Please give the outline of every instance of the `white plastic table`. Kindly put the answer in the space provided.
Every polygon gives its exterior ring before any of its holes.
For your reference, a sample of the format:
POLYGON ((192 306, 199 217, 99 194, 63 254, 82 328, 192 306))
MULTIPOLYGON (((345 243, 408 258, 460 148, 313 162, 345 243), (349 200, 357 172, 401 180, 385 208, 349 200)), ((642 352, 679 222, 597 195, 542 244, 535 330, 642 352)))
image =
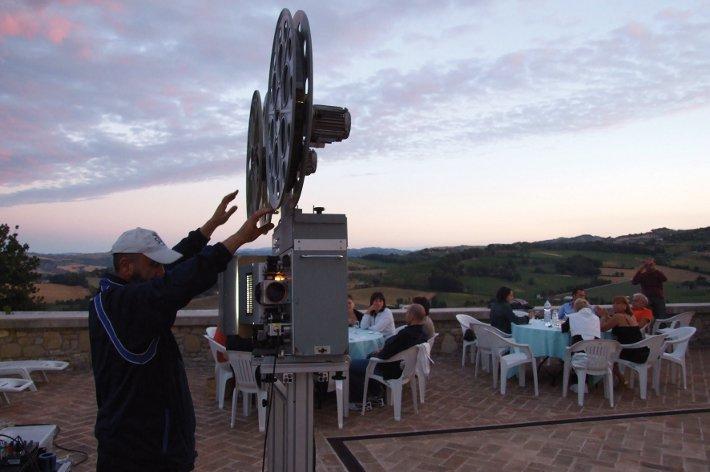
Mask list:
POLYGON ((352 359, 363 359, 367 358, 367 355, 382 348, 384 345, 384 336, 379 332, 358 328, 350 327, 348 332, 349 340, 349 354, 352 359))

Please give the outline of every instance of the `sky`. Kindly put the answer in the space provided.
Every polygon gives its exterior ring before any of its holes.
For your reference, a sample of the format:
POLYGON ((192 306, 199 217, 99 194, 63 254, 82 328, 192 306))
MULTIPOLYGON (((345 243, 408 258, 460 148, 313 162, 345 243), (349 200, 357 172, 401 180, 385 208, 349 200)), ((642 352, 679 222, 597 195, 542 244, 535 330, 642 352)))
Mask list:
MULTIPOLYGON (((105 252, 122 231, 138 226, 154 229, 171 243, 206 221, 223 195, 240 188, 238 213, 212 237, 217 241, 236 231, 245 217, 245 152, 250 103, 254 89, 265 95, 274 29, 281 8, 306 11, 311 26, 314 60, 313 90, 315 103, 347 107, 353 117, 350 138, 318 150, 318 172, 306 178, 299 204, 306 212, 316 205, 348 216, 349 247, 381 246, 406 248, 529 241, 583 234, 614 236, 662 227, 685 229, 710 225, 710 11, 707 2, 427 1, 344 1, 291 3, 216 1, 127 2, 107 0, 7 1, 0 2, 0 222, 19 226, 20 239, 34 252, 105 252)), ((265 237, 251 246, 270 246, 265 237)))

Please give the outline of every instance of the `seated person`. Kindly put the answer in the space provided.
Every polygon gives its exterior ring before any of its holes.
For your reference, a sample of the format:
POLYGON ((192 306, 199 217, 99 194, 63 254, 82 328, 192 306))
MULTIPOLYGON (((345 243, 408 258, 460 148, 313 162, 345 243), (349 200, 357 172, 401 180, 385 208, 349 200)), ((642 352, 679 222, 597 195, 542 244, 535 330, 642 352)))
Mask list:
MULTIPOLYGON (((425 308, 418 304, 412 304, 407 308, 406 315, 407 326, 402 329, 395 335, 387 339, 383 348, 379 351, 371 353, 368 357, 376 357, 382 359, 388 359, 397 354, 416 345, 427 341, 423 325, 426 314, 425 308)), ((365 374, 369 359, 352 359, 349 370, 349 389, 350 399, 356 402, 361 401, 363 395, 365 374)), ((374 372, 386 379, 398 378, 402 372, 398 362, 378 364, 374 372)), ((379 392, 379 383, 373 380, 367 390, 375 395, 379 392)), ((357 405, 351 402, 350 408, 359 409, 357 405)))
POLYGON ((385 296, 380 292, 376 292, 371 295, 370 302, 370 306, 360 322, 360 328, 381 332, 386 339, 393 334, 395 330, 394 318, 392 313, 386 306, 385 296))
POLYGON ((562 324, 561 328, 562 332, 570 332, 571 336, 570 344, 574 344, 583 340, 601 339, 600 326, 600 319, 591 309, 587 300, 583 298, 577 298, 573 306, 573 312, 569 314, 567 320, 562 324))
POLYGON ((570 314, 575 312, 574 307, 574 302, 578 299, 586 299, 586 293, 585 289, 581 288, 574 288, 571 293, 572 297, 572 300, 563 304, 559 307, 558 316, 559 319, 563 319, 570 314))
POLYGON ((640 328, 643 329, 648 325, 653 323, 654 319, 652 310, 648 308, 648 299, 643 293, 635 293, 632 297, 632 312, 638 323, 640 328))
MULTIPOLYGON (((606 331, 611 329, 612 333, 618 342, 622 344, 632 344, 641 341, 644 337, 634 316, 628 301, 625 296, 617 296, 613 298, 613 314, 604 316, 601 321, 601 330, 606 331)), ((646 347, 642 348, 622 349, 618 358, 636 363, 643 363, 647 360, 649 353, 649 349, 646 347)), ((614 366, 614 375, 619 381, 621 385, 626 385, 624 377, 619 370, 616 364, 614 366)))
POLYGON ((436 332, 434 326, 433 321, 430 317, 430 305, 429 301, 426 297, 420 296, 412 298, 412 302, 416 304, 422 305, 425 309, 426 315, 424 322, 424 331, 428 339, 434 336, 436 332))
POLYGON ((363 313, 356 309, 355 308, 355 304, 352 296, 348 293, 347 300, 347 312, 348 325, 349 327, 358 326, 361 321, 363 317, 363 313))
POLYGON ((490 321, 491 325, 508 334, 511 334, 511 324, 526 324, 530 321, 528 316, 519 317, 514 313, 510 303, 514 296, 512 289, 505 287, 501 287, 496 294, 496 300, 491 304, 490 313, 490 321))

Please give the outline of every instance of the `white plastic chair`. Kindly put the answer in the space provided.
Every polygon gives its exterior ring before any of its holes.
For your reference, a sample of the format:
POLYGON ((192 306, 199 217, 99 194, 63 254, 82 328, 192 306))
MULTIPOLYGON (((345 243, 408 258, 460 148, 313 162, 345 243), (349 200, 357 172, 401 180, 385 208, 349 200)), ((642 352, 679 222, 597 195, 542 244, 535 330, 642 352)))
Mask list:
MULTIPOLYGON (((617 361, 622 370, 627 367, 638 373, 640 386, 640 399, 647 400, 648 369, 653 367, 653 385, 656 395, 660 395, 660 379, 661 357, 664 348, 665 340, 665 335, 650 336, 639 342, 631 344, 622 344, 621 347, 623 349, 648 347, 649 351, 649 355, 645 363, 640 364, 621 359, 617 361)), ((632 373, 629 383, 632 388, 634 384, 634 377, 632 373)))
POLYGON ((227 352, 226 348, 217 342, 211 337, 204 335, 205 339, 209 342, 210 348, 215 364, 216 399, 220 409, 224 409, 224 400, 226 393, 226 384, 229 379, 234 377, 228 361, 220 362, 216 353, 220 352, 227 357, 227 352))
POLYGON ((343 429, 343 418, 348 416, 350 410, 344 406, 349 403, 344 399, 349 389, 349 378, 348 380, 347 369, 343 379, 335 379, 335 372, 329 372, 321 374, 319 373, 314 374, 314 382, 320 375, 327 376, 327 392, 331 392, 335 391, 336 395, 338 422, 339 429, 343 429))
POLYGON ((16 360, 14 361, 6 361, 0 362, 0 376, 11 375, 18 375, 32 383, 30 389, 36 392, 36 387, 31 376, 33 372, 40 371, 45 381, 49 383, 49 379, 46 374, 47 371, 60 371, 64 370, 69 366, 69 362, 50 360, 16 360))
MULTIPOLYGON (((687 390, 686 375, 686 369, 685 356, 690 338, 696 333, 696 327, 681 327, 665 332, 666 340, 665 347, 670 348, 671 352, 663 352, 661 358, 672 363, 680 366, 683 382, 683 388, 687 390)), ((671 378, 675 377, 675 369, 671 365, 671 378)))
POLYGON ((8 392, 19 392, 28 389, 35 391, 37 390, 32 380, 12 378, 0 378, 0 392, 3 396, 7 404, 9 405, 10 401, 7 395, 8 392))
MULTIPOLYGON (((460 324, 462 331, 462 336, 465 336, 466 330, 472 327, 473 324, 484 324, 475 318, 469 315, 463 314, 457 314, 456 317, 457 320, 460 324)), ((462 368, 464 367, 467 348, 470 350, 471 362, 473 363, 475 359, 474 355, 477 346, 477 342, 475 339, 471 341, 467 341, 462 338, 462 355, 461 362, 462 368)))
POLYGON ((205 331, 207 336, 211 337, 209 338, 214 338, 216 331, 217 327, 216 326, 212 326, 210 327, 206 327, 205 331))
POLYGON ((245 417, 250 415, 252 399, 252 395, 256 395, 258 417, 259 431, 264 433, 266 420, 266 407, 264 403, 267 398, 267 390, 259 388, 255 375, 255 368, 252 364, 252 355, 250 352, 236 351, 227 351, 227 355, 229 360, 229 364, 236 374, 235 387, 233 391, 230 427, 234 428, 236 412, 238 392, 242 392, 243 398, 243 414, 245 417))
POLYGON ((692 320, 694 316, 695 312, 691 311, 687 311, 689 312, 684 312, 666 319, 658 319, 654 321, 652 333, 654 334, 661 333, 666 333, 673 329, 681 327, 689 327, 692 320), (660 324, 666 324, 670 326, 663 328, 659 328, 660 324))
POLYGON ((505 396, 506 392, 508 371, 514 367, 518 367, 519 386, 525 386, 525 365, 530 364, 533 375, 535 396, 539 395, 538 387, 537 368, 537 363, 530 347, 526 344, 517 343, 508 338, 504 337, 493 331, 494 328, 482 327, 488 334, 493 337, 493 343, 494 351, 498 353, 498 362, 500 365, 500 394, 505 396), (510 350, 510 353, 503 355, 504 349, 510 350))
POLYGON ((411 388, 414 410, 418 415, 417 394, 417 388, 414 381, 419 346, 414 346, 395 355, 388 359, 370 358, 366 371, 363 393, 361 414, 365 415, 367 395, 369 380, 373 379, 387 387, 387 393, 388 403, 394 406, 394 420, 401 421, 402 392, 404 384, 409 383, 411 388), (383 363, 396 362, 399 361, 402 369, 402 373, 399 378, 391 379, 384 379, 382 375, 375 374, 374 371, 377 365, 383 363))
POLYGON ((566 397, 569 383, 570 368, 574 369, 578 378, 578 405, 583 407, 586 381, 586 374, 604 376, 605 397, 609 399, 610 407, 614 407, 613 376, 613 364, 617 361, 621 346, 616 340, 588 340, 578 342, 566 348, 564 363, 563 384, 563 397, 566 397))
POLYGON ((484 355, 486 358, 486 365, 492 365, 491 370, 493 374, 493 387, 497 388, 498 365, 498 361, 501 355, 509 350, 508 345, 500 345, 492 335, 492 333, 504 338, 511 336, 491 326, 480 322, 472 325, 476 337, 477 345, 475 360, 475 365, 474 376, 477 377, 479 365, 483 365, 484 355))
POLYGON ((419 389, 419 398, 421 404, 425 403, 426 385, 426 381, 430 373, 430 368, 434 363, 430 356, 433 349, 434 343, 438 333, 436 333, 426 341, 428 342, 420 344, 420 348, 417 359, 417 365, 415 374, 416 376, 419 389), (428 347, 424 347, 425 343, 428 347))

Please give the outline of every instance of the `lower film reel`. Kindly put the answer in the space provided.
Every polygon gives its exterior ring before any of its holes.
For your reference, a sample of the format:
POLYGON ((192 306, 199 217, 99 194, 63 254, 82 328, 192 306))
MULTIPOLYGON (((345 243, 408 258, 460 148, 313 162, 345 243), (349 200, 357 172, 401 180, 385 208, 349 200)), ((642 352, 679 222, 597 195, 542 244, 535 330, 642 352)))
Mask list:
MULTIPOLYGON (((247 213, 249 217, 258 210, 268 204, 266 177, 266 165, 264 149, 264 124, 261 97, 258 90, 253 93, 250 112, 247 144, 246 165, 246 174, 247 178, 246 187, 247 213)), ((259 220, 262 225, 270 222, 271 218, 271 214, 267 214, 259 220)))

